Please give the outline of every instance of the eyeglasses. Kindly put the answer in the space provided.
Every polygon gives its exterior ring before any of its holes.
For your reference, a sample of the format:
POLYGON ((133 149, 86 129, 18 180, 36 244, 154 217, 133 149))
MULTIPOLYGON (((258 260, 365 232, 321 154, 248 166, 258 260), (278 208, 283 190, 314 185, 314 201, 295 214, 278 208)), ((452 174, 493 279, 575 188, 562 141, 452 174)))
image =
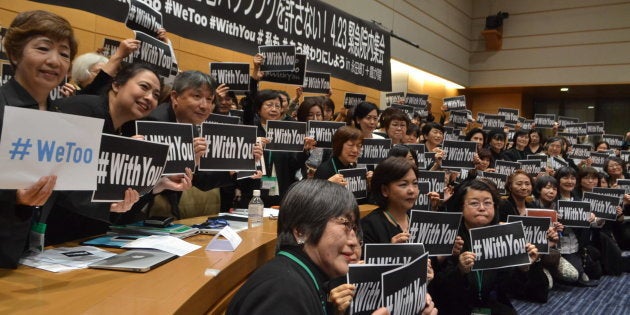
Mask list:
POLYGON ((345 217, 337 217, 332 219, 335 223, 339 224, 344 225, 344 226, 346 233, 350 233, 350 231, 354 231, 356 234, 358 230, 358 225, 353 221, 345 217))
POLYGON ((494 204, 492 201, 486 201, 482 202, 475 200, 474 200, 466 203, 467 206, 474 209, 479 209, 483 204, 484 209, 486 209, 493 208, 494 204))
POLYGON ((281 109, 282 107, 280 103, 266 102, 268 103, 263 103, 263 106, 267 108, 272 108, 281 109))

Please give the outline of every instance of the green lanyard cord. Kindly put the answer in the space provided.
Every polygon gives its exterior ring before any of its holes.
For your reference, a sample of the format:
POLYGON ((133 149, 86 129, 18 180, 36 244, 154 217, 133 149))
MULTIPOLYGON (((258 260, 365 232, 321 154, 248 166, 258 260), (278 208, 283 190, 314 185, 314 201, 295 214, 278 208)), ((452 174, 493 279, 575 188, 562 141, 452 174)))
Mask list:
POLYGON ((475 271, 476 280, 478 289, 478 299, 481 300, 482 300, 482 281, 483 271, 475 271))
POLYGON ((338 170, 336 164, 334 160, 334 159, 335 158, 331 159, 335 173, 336 175, 338 172, 338 170))
MULTIPOLYGON (((308 274, 312 280, 318 293, 321 292, 317 281, 315 277, 309 268, 298 258, 292 254, 288 252, 284 251, 281 251, 277 253, 290 259, 296 263, 304 269, 308 274)), ((325 301, 321 300, 323 301, 321 301, 324 314, 328 314, 327 313, 325 305, 325 301)))

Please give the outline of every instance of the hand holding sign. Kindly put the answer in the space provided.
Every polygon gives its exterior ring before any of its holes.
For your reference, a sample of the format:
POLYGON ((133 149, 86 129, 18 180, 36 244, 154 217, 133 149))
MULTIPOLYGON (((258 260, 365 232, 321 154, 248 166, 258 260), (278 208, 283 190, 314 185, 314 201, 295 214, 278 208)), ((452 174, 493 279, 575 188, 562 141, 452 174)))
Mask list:
POLYGON ((186 168, 185 174, 181 175, 177 175, 167 176, 161 177, 156 184, 152 191, 154 194, 158 194, 164 190, 181 191, 189 190, 192 186, 192 180, 193 176, 192 172, 190 168, 186 168))
POLYGON ((26 189, 18 189, 16 192, 16 204, 20 205, 33 206, 40 206, 44 205, 52 193, 54 187, 56 183, 57 177, 53 175, 51 176, 46 176, 42 177, 33 185, 26 189))
POLYGON ((134 204, 139 200, 139 194, 135 189, 128 188, 124 194, 124 199, 120 202, 112 203, 110 206, 110 212, 123 213, 129 211, 134 204))

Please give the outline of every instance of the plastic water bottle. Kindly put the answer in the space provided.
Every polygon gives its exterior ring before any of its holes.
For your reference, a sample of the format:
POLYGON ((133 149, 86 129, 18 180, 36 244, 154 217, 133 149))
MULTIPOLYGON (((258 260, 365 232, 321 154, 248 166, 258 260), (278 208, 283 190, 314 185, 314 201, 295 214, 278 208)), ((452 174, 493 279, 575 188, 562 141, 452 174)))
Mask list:
POLYGON ((256 227, 262 225, 263 212, 264 208, 264 204, 260 196, 260 190, 253 190, 253 197, 249 203, 248 208, 248 224, 249 228, 256 227))

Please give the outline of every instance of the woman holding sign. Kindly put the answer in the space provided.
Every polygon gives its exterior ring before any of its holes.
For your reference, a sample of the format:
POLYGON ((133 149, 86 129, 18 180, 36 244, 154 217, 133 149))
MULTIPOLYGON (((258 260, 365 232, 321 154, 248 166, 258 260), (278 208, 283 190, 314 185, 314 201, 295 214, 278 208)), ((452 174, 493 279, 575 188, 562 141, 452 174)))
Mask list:
POLYGON ((490 314, 517 314, 510 302, 510 297, 528 298, 546 302, 548 290, 548 281, 542 270, 542 265, 537 262, 538 254, 536 247, 528 243, 525 248, 531 261, 530 265, 478 271, 472 271, 473 266, 481 253, 472 247, 469 229, 489 226, 498 224, 498 217, 495 213, 495 205, 499 203, 500 198, 494 184, 483 180, 476 179, 461 184, 450 199, 448 209, 461 209, 463 215, 458 235, 464 240, 462 253, 448 258, 446 268, 441 272, 437 273, 429 289, 439 308, 445 314, 469 314, 473 313, 490 314))
POLYGON ((351 168, 355 167, 362 150, 363 136, 360 130, 349 126, 343 126, 336 131, 332 139, 332 157, 320 165, 315 172, 314 178, 321 179, 325 179, 343 186, 347 186, 347 183, 342 175, 338 173, 339 170, 351 168))
MULTIPOLYGON (((13 78, 0 87, 0 130, 1 132, 5 106, 13 106, 38 110, 52 110, 52 105, 49 95, 66 77, 72 60, 77 52, 77 43, 71 26, 67 20, 53 13, 42 11, 26 11, 18 14, 6 31, 3 44, 12 67, 15 73, 13 78)), ((0 262, 0 268, 16 268, 18 261, 28 244, 31 225, 39 222, 37 216, 51 211, 56 199, 53 189, 56 183, 56 175, 42 177, 29 188, 14 190, 0 190, 0 262)))

